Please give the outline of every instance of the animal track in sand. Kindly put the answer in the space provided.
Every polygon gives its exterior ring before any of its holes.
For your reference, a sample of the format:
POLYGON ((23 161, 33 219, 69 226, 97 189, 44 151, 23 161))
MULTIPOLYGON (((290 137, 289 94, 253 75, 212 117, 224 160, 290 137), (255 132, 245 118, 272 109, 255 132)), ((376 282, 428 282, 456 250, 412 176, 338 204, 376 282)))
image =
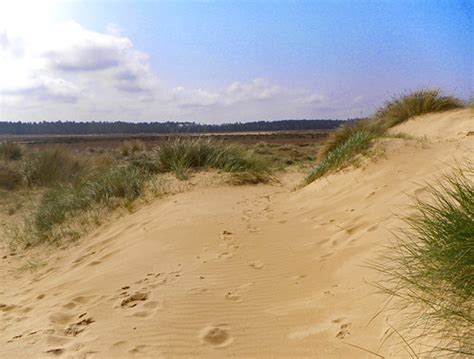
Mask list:
POLYGON ((224 324, 219 326, 215 326, 209 327, 204 329, 201 335, 201 338, 204 343, 210 345, 214 347, 223 347, 229 345, 233 340, 229 333, 227 329, 223 328, 224 324))

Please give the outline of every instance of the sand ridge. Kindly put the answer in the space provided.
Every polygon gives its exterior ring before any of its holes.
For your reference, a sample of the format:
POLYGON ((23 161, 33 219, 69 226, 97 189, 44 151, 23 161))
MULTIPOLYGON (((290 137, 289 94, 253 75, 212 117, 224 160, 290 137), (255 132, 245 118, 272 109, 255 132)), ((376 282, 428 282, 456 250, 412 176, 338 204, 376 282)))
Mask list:
POLYGON ((191 190, 158 200, 127 216, 99 228, 74 246, 49 254, 45 265, 31 272, 12 273, 10 266, 27 258, 5 257, 0 263, 0 358, 130 358, 218 357, 265 358, 278 357, 369 358, 373 355, 354 346, 359 346, 388 357, 402 357, 407 354, 395 343, 381 341, 392 319, 383 313, 371 321, 385 300, 368 284, 376 275, 363 264, 372 259, 390 238, 390 230, 402 224, 397 215, 406 210, 412 196, 424 196, 427 182, 474 153, 474 136, 467 136, 473 123, 469 109, 421 117, 427 131, 413 119, 395 129, 420 137, 426 136, 425 140, 393 140, 396 146, 388 146, 384 155, 362 167, 327 176, 304 188, 294 191, 295 180, 287 180, 281 184, 237 187, 217 185, 191 190))

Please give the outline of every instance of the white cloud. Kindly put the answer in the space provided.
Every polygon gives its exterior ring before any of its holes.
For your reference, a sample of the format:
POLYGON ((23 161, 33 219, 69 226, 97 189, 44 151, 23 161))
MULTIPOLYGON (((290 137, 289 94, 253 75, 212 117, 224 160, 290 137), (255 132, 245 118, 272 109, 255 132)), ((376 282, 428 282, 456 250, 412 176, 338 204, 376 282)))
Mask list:
POLYGON ((321 117, 321 112, 334 113, 337 104, 324 94, 312 91, 284 87, 264 78, 257 78, 246 81, 236 81, 220 88, 191 88, 185 85, 164 84, 152 69, 147 54, 136 49, 130 39, 123 35, 123 30, 115 24, 109 24, 104 33, 88 30, 76 22, 70 21, 59 24, 42 25, 28 32, 12 27, 0 33, 0 95, 3 101, 2 115, 4 120, 125 120, 193 120, 207 122, 240 121, 264 119, 303 118, 321 117))

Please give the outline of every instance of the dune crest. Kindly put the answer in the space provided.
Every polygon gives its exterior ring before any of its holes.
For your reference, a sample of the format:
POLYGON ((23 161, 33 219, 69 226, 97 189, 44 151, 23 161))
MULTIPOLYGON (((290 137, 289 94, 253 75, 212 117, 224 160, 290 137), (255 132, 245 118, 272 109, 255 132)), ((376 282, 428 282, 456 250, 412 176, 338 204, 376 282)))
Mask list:
POLYGON ((387 357, 402 357, 408 354, 393 342, 381 343, 392 319, 383 313, 370 321, 382 307, 384 298, 373 294, 374 290, 368 283, 377 275, 365 266, 391 238, 389 231, 402 223, 396 215, 406 211, 412 196, 424 196, 426 182, 435 178, 463 159, 474 157, 474 124, 471 109, 422 116, 395 127, 390 131, 412 135, 414 139, 389 139, 383 142, 385 153, 362 167, 328 175, 297 191, 292 191, 296 181, 283 179, 283 184, 233 187, 216 185, 191 190, 158 200, 119 220, 101 227, 75 245, 41 257, 45 265, 33 271, 12 272, 11 268, 25 262, 30 254, 11 256, 5 249, 0 260, 0 358, 70 357, 74 358, 183 357, 277 357, 368 358, 371 354, 355 347, 361 347, 387 357))

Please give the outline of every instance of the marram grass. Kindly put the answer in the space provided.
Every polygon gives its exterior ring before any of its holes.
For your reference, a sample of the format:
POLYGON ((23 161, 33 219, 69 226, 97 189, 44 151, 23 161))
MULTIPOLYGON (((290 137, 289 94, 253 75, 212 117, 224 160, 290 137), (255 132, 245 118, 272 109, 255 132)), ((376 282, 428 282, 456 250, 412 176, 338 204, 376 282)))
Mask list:
POLYGON ((407 344, 414 348, 423 347, 425 352, 417 354, 435 357, 448 354, 454 357, 463 357, 474 356, 474 172, 474 167, 469 164, 467 169, 454 171, 451 175, 447 176, 437 185, 430 188, 430 198, 423 201, 417 200, 414 205, 414 213, 405 218, 406 227, 396 233, 396 240, 372 266, 381 273, 383 279, 375 285, 384 293, 398 300, 393 301, 406 319, 400 330, 403 334, 407 344), (434 343, 429 347, 421 343, 434 343))
POLYGON ((368 119, 348 122, 332 132, 329 137, 322 146, 319 153, 320 163, 306 176, 305 183, 307 184, 331 171, 337 170, 350 163, 353 157, 368 149, 374 139, 384 135, 388 129, 413 117, 427 113, 444 111, 464 107, 462 101, 452 96, 445 96, 438 90, 433 89, 429 90, 420 90, 407 94, 403 94, 389 101, 382 107, 376 111, 375 115, 368 119))

